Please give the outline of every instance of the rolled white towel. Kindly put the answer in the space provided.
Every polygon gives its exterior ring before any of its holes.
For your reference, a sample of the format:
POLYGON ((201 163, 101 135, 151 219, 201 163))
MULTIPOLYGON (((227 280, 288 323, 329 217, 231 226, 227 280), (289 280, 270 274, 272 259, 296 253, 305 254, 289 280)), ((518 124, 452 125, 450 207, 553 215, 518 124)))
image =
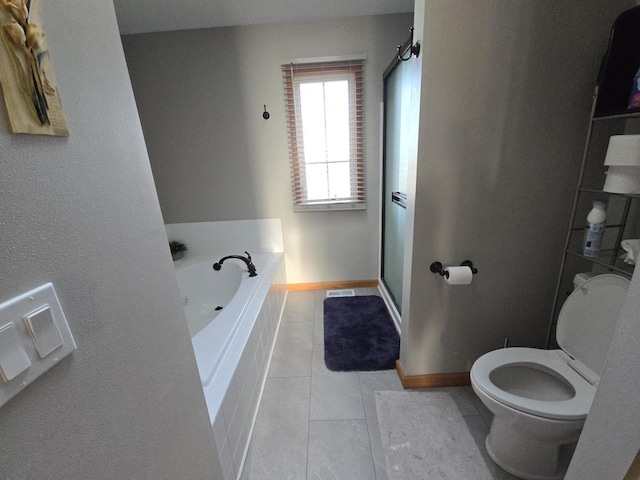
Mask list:
POLYGON ((621 246, 625 252, 620 258, 626 263, 632 265, 636 265, 637 260, 640 255, 640 239, 629 239, 621 241, 621 246))

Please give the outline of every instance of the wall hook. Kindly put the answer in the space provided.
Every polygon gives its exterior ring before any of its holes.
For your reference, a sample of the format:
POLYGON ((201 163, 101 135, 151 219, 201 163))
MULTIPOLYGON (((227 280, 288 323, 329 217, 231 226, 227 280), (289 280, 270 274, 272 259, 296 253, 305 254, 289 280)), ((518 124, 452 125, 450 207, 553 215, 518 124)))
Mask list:
POLYGON ((410 33, 410 39, 402 45, 397 45, 397 58, 401 61, 407 61, 414 55, 418 58, 420 51, 420 46, 419 42, 413 43, 413 38, 414 28, 412 27, 409 29, 410 33), (407 52, 409 52, 408 56, 405 56, 407 52))
POLYGON ((264 105, 264 111, 262 115, 263 119, 268 120, 270 117, 270 115, 266 108, 266 105, 264 105))

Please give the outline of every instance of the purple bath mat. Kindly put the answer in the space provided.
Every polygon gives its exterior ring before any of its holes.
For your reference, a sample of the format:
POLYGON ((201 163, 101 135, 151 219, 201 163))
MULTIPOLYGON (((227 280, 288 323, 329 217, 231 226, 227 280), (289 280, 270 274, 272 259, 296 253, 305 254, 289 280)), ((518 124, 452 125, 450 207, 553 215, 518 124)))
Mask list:
POLYGON ((324 301, 324 322, 325 366, 332 371, 363 371, 386 370, 395 368, 395 363, 399 356, 400 339, 393 323, 392 319, 382 298, 377 296, 328 297, 324 301))

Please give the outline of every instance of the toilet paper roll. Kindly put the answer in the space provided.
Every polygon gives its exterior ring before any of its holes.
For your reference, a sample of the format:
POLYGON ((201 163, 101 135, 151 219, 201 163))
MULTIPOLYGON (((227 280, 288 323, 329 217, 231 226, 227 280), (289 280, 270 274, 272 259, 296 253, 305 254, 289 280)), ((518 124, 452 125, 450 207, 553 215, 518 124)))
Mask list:
POLYGON ((610 137, 610 140, 604 162, 605 166, 640 166, 640 135, 615 135, 610 137))
POLYGON ((606 178, 603 190, 607 192, 627 194, 640 194, 640 167, 616 166, 610 166, 606 174, 606 178))
POLYGON ((467 266, 450 266, 445 268, 445 271, 448 272, 448 276, 445 277, 446 282, 451 285, 467 285, 471 283, 473 276, 472 270, 467 266))

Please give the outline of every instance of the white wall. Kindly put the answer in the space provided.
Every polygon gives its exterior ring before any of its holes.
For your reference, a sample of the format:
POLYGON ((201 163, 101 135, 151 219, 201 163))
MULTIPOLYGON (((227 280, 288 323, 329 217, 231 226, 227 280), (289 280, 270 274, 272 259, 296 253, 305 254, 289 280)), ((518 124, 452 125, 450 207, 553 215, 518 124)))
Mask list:
POLYGON ((380 105, 382 94, 382 73, 395 54, 395 47, 406 39, 413 15, 404 14, 326 21, 226 28, 124 36, 123 41, 164 217, 165 223, 282 218, 288 282, 292 283, 368 279, 377 279, 378 252, 380 105), (289 160, 280 65, 289 59, 366 53, 365 92, 365 142, 368 208, 364 211, 293 213, 290 189, 289 160), (264 104, 272 116, 267 122, 262 117, 264 104))
POLYGON ((411 173, 415 176, 415 192, 409 191, 408 223, 414 234, 409 241, 405 275, 410 276, 403 300, 401 359, 407 375, 469 371, 474 360, 487 351, 501 347, 506 336, 512 345, 543 346, 589 117, 593 89, 601 56, 605 53, 610 26, 626 2, 522 0, 420 0, 416 2, 416 32, 423 48, 418 64, 421 87, 418 154, 411 173), (466 259, 473 260, 479 271, 469 287, 450 287, 428 269, 433 260, 455 265, 466 259))
POLYGON ((261 219, 259 220, 249 220, 218 222, 205 222, 170 224, 166 225, 166 230, 169 241, 177 240, 189 246, 184 255, 185 260, 197 256, 210 256, 236 254, 244 255, 245 250, 252 254, 259 252, 284 252, 281 223, 279 219, 261 219))
POLYGON ((8 479, 84 480, 89 479, 220 479, 221 472, 178 291, 156 195, 111 0, 61 0, 43 3, 46 33, 71 134, 69 138, 11 135, 4 106, 0 107, 0 157, 3 163, 0 178, 0 302, 49 281, 54 283, 79 349, 0 408, 0 477, 8 479))

